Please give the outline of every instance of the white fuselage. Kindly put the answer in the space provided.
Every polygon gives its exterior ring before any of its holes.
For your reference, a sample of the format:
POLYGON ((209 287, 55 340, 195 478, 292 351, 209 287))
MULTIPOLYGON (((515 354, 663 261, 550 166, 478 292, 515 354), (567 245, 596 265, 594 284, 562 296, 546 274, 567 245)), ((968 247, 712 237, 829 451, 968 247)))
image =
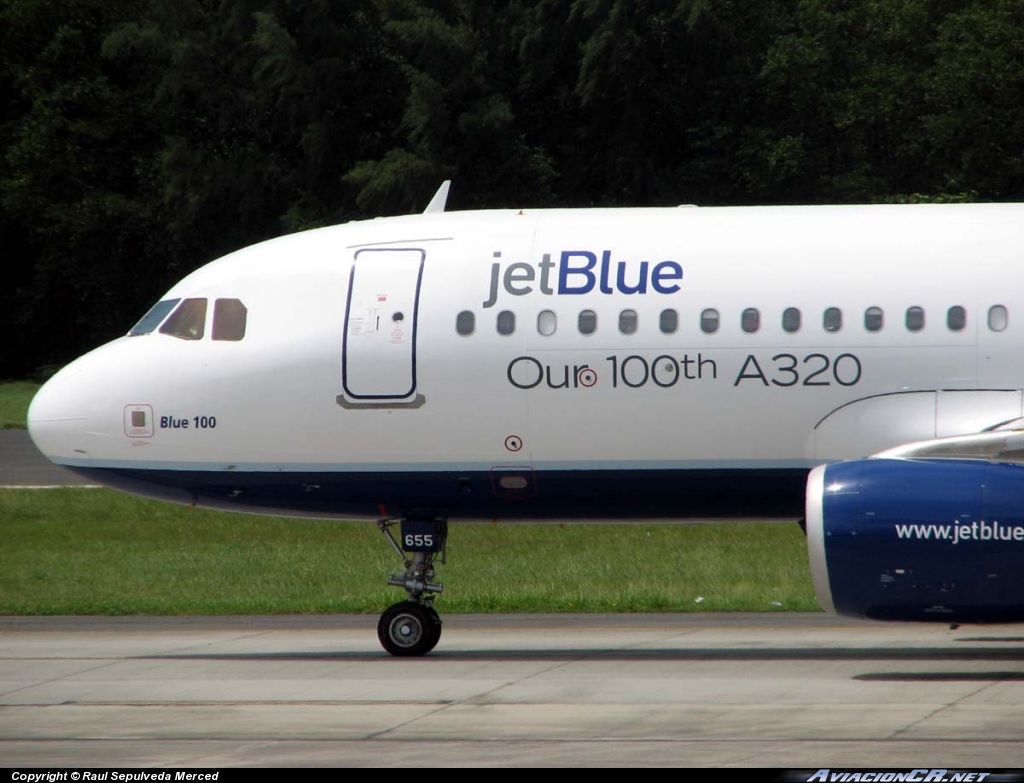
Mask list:
MULTIPOLYGON (((560 484, 544 478, 575 476, 573 500, 586 474, 603 483, 627 474, 662 483, 695 471, 804 471, 821 462, 856 457, 911 441, 964 433, 1020 417, 1024 372, 1024 205, 928 205, 922 206, 707 208, 458 212, 373 220, 296 234, 256 245, 202 267, 178 283, 163 299, 208 299, 203 339, 187 339, 158 331, 120 338, 68 366, 43 388, 30 411, 30 429, 40 449, 58 463, 144 482, 149 473, 195 497, 205 498, 201 474, 211 475, 229 506, 231 474, 245 475, 234 497, 251 495, 260 476, 279 483, 300 475, 314 496, 328 476, 363 477, 362 487, 387 474, 445 476, 445 491, 397 498, 391 483, 363 494, 381 506, 444 503, 445 492, 487 494, 509 501, 507 514, 465 507, 470 517, 510 516, 529 505, 529 518, 558 517, 565 506, 542 509, 560 484), (214 301, 238 300, 247 311, 243 338, 214 341, 214 301)), ((326 509, 286 500, 265 509, 322 515, 326 509)), ((635 513, 671 517, 668 500, 648 509, 640 498, 635 513)), ((338 514, 375 514, 374 507, 338 505, 338 514)), ((692 515, 681 495, 677 516, 692 515)))

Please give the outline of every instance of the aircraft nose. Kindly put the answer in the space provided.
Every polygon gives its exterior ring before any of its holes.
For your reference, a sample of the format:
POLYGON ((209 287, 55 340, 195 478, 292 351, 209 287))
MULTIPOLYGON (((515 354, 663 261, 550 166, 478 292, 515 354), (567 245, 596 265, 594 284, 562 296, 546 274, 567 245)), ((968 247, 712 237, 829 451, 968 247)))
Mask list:
POLYGON ((85 400, 78 394, 74 378, 78 373, 73 365, 60 372, 42 386, 31 402, 28 413, 28 428, 30 436, 38 449, 53 462, 60 464, 82 465, 88 457, 86 434, 87 417, 85 400))

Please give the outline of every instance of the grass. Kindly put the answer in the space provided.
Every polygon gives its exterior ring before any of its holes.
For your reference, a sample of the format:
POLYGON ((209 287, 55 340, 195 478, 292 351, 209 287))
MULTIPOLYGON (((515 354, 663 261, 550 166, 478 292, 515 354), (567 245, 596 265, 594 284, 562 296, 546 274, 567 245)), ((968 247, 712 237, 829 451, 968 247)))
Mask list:
MULTIPOLYGON (((312 521, 243 515, 184 508, 104 490, 66 488, 46 491, 0 490, 0 614, 163 614, 376 613, 405 594, 385 584, 386 576, 401 565, 372 523, 312 521)), ((804 537, 795 524, 733 524, 713 525, 451 525, 448 564, 438 570, 447 591, 437 604, 442 613, 491 612, 583 612, 818 611, 810 582, 804 537)))
POLYGON ((40 384, 26 381, 0 383, 0 429, 26 428, 27 414, 29 403, 36 392, 40 388, 40 384))

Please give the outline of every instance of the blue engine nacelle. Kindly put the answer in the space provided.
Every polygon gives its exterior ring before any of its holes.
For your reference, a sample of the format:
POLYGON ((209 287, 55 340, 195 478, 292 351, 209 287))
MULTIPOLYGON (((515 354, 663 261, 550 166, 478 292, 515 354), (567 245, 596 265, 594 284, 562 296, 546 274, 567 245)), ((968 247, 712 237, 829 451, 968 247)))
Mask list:
POLYGON ((823 608, 843 615, 885 620, 924 620, 954 622, 1004 622, 1024 620, 1024 465, 972 460, 914 460, 874 458, 822 466, 812 470, 807 484, 806 519, 810 561, 816 595, 823 608))

